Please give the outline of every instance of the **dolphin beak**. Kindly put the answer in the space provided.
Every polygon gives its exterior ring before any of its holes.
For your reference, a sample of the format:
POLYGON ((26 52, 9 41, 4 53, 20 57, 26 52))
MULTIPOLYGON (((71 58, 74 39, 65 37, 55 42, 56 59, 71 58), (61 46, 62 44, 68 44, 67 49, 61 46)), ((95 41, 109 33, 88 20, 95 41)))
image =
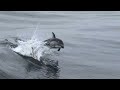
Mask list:
POLYGON ((60 46, 63 48, 64 48, 64 46, 60 46))

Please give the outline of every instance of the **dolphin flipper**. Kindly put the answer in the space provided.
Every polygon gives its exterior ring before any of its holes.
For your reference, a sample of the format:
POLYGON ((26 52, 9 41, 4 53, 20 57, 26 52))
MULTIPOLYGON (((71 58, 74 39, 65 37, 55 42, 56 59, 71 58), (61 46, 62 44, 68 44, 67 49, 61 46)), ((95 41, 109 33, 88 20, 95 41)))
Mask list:
POLYGON ((57 50, 60 51, 60 48, 57 50))

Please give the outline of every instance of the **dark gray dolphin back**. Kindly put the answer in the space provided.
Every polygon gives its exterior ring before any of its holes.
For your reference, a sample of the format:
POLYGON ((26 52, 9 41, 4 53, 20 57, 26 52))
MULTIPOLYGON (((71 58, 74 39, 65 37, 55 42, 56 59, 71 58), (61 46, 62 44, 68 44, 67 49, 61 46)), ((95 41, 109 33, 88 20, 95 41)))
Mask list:
POLYGON ((52 32, 52 38, 56 38, 55 34, 52 32))

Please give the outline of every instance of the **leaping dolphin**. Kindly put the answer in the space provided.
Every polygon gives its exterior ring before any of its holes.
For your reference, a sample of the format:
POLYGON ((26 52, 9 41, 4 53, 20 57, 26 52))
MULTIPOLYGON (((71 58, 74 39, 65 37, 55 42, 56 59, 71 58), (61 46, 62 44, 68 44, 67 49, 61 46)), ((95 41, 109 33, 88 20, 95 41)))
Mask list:
POLYGON ((57 39, 55 35, 52 31, 52 38, 48 39, 43 42, 45 42, 45 46, 47 46, 51 49, 57 48, 59 52, 61 48, 64 48, 64 44, 62 40, 58 38, 57 39))

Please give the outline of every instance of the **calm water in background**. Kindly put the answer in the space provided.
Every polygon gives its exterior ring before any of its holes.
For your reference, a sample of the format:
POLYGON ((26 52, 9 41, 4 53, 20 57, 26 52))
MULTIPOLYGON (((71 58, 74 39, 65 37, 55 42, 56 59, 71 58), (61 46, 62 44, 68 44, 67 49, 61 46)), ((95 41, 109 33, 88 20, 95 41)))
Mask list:
POLYGON ((29 63, 25 59, 3 46, 0 46, 0 78, 40 78, 38 79, 47 78, 67 79, 98 78, 120 78, 120 12, 113 11, 107 12, 109 11, 98 11, 100 12, 94 11, 95 12, 89 11, 90 12, 84 11, 73 12, 67 11, 48 11, 50 12, 44 11, 37 12, 33 11, 17 11, 19 12, 11 11, 0 11, 0 40, 3 40, 7 38, 7 39, 13 37, 20 37, 24 39, 27 39, 31 38, 35 30, 36 25, 39 23, 39 27, 37 33, 38 38, 46 39, 51 37, 51 32, 55 33, 57 37, 63 40, 65 45, 65 48, 61 50, 60 55, 57 59, 59 61, 59 65, 60 69, 59 73, 55 72, 52 70, 45 67, 41 69, 37 69, 37 71, 34 67, 34 64, 29 63), (30 71, 26 71, 29 69, 30 67, 30 71))

